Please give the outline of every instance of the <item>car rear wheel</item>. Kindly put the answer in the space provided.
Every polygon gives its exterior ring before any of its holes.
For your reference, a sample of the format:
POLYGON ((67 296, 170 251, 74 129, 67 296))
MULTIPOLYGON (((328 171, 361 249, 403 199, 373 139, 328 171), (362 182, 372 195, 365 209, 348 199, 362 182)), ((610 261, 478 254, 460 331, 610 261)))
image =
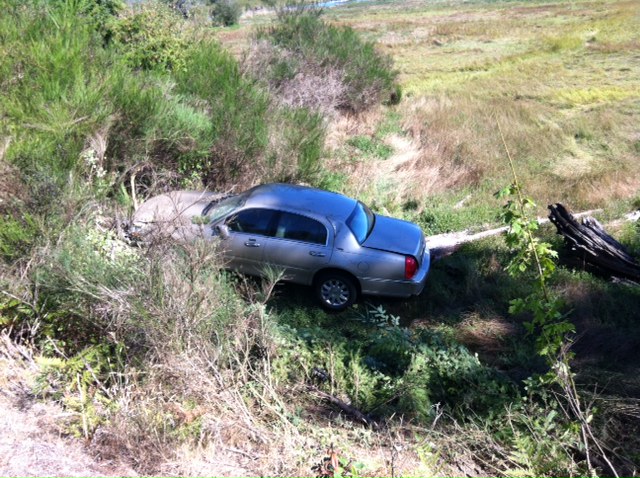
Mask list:
POLYGON ((327 309, 335 311, 340 311, 346 309, 354 303, 357 297, 357 289, 353 279, 347 275, 337 272, 324 273, 316 280, 315 287, 316 295, 322 306, 327 309))

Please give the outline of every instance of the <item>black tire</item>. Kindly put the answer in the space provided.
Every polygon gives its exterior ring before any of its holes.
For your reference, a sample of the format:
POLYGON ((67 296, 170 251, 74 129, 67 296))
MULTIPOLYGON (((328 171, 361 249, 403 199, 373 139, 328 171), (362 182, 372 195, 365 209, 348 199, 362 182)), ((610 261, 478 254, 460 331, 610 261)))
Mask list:
POLYGON ((358 292, 353 278, 346 274, 338 272, 324 272, 316 279, 314 287, 316 296, 323 308, 333 311, 341 311, 351 306, 357 299, 358 292))

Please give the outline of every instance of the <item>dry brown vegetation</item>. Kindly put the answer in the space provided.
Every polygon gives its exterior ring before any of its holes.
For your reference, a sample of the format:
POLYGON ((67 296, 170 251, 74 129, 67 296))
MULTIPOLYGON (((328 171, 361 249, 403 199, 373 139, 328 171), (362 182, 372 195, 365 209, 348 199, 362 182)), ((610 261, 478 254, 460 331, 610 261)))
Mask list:
MULTIPOLYGON (((404 190, 399 197, 420 202, 444 195, 443 202, 460 200, 454 192, 474 190, 476 208, 491 203, 489 194, 507 179, 504 147, 496 132, 499 121, 520 175, 530 193, 541 205, 561 200, 581 209, 629 199, 638 194, 640 180, 636 165, 638 161, 638 102, 640 98, 639 72, 633 56, 638 40, 638 5, 627 1, 505 5, 479 2, 463 6, 457 4, 432 6, 415 0, 398 9, 391 5, 377 5, 326 12, 335 23, 351 26, 375 41, 381 50, 393 56, 406 97, 394 110, 399 128, 416 151, 414 157, 400 168, 406 177, 393 183, 404 190)), ((331 159, 328 163, 353 172, 345 189, 359 192, 368 187, 372 198, 389 193, 388 202, 397 203, 397 192, 383 184, 390 168, 374 158, 351 157, 348 162, 331 159), (371 169, 383 172, 373 182, 371 169)), ((333 130, 345 128, 339 137, 367 134, 337 118, 333 130)), ((405 155, 404 145, 396 153, 405 155)))

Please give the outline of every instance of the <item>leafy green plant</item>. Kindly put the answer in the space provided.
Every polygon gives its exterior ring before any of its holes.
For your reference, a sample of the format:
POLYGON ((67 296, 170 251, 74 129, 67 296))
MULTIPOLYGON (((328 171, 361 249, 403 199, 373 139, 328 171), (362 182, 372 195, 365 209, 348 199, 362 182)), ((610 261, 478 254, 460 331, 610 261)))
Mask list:
POLYGON ((102 35, 104 41, 108 43, 111 39, 113 34, 112 27, 117 17, 125 8, 125 4, 124 0, 82 0, 80 11, 82 15, 86 15, 96 31, 102 35))
POLYGON ((59 402, 72 413, 67 423, 68 431, 75 435, 90 439, 99 425, 103 424, 114 407, 111 394, 108 389, 111 385, 113 375, 124 370, 123 354, 124 350, 122 345, 115 346, 103 343, 96 345, 89 346, 70 358, 62 357, 40 357, 38 361, 40 368, 40 372, 36 379, 33 391, 37 396, 51 398, 59 402))
POLYGON ((368 304, 362 309, 355 309, 350 315, 351 320, 336 324, 330 316, 295 317, 281 312, 278 316, 282 335, 286 340, 280 347, 273 365, 280 377, 285 376, 288 381, 305 380, 320 381, 318 386, 327 386, 335 394, 345 393, 360 411, 378 416, 404 415, 425 422, 433 419, 437 411, 445 408, 461 420, 470 409, 476 414, 495 414, 515 396, 515 387, 490 368, 480 362, 478 357, 452 339, 425 329, 412 330, 401 326, 400 318, 386 311, 384 307, 368 304))
MULTIPOLYGON (((529 218, 527 211, 535 207, 535 203, 523 195, 510 153, 502 136, 503 141, 513 176, 513 183, 496 194, 498 198, 508 198, 500 216, 509 228, 506 234, 506 242, 516 252, 505 269, 513 276, 522 276, 532 278, 534 287, 532 293, 525 297, 512 300, 509 311, 514 314, 526 312, 531 313, 532 321, 526 324, 530 333, 538 332, 536 341, 538 353, 545 358, 551 370, 542 378, 542 384, 560 387, 565 419, 575 420, 576 425, 580 430, 580 436, 586 457, 588 472, 594 475, 595 471, 591 461, 591 453, 595 450, 607 464, 614 475, 618 476, 590 426, 593 410, 581 400, 570 363, 573 355, 569 350, 570 343, 567 335, 575 331, 575 327, 567 319, 567 315, 562 312, 563 304, 559 297, 553 295, 548 284, 555 271, 555 259, 557 254, 548 243, 539 240, 534 234, 538 227, 537 220, 529 218)), ((498 127, 502 135, 499 122, 498 127)))
POLYGON ((211 11, 211 16, 213 23, 227 27, 237 24, 242 13, 241 5, 235 0, 214 0, 210 2, 212 4, 211 11))
POLYGON ((7 261, 12 261, 27 254, 36 241, 38 236, 39 228, 34 217, 30 213, 25 213, 20 220, 10 215, 0 217, 0 256, 7 261))
POLYGON ((559 403, 545 387, 531 379, 526 381, 527 396, 521 401, 507 407, 505 416, 500 418, 504 421, 497 434, 501 439, 511 444, 509 459, 516 465, 516 469, 509 469, 508 475, 531 477, 544 476, 556 476, 570 474, 579 474, 583 471, 573 456, 573 451, 579 442, 579 428, 575 423, 567 422, 563 418, 559 403))
POLYGON ((565 340, 566 334, 576 330, 561 311, 562 303, 558 297, 552 296, 547 283, 555 271, 554 259, 558 256, 549 243, 541 241, 533 235, 539 226, 537 220, 528 218, 527 211, 535 208, 535 203, 530 199, 523 196, 517 179, 511 185, 495 194, 499 198, 509 198, 503 208, 501 219, 510 226, 505 235, 506 244, 516 253, 505 268, 511 276, 525 275, 533 269, 536 286, 533 293, 526 297, 512 300, 509 311, 513 314, 528 312, 532 314, 533 319, 525 324, 531 334, 536 330, 540 332, 536 340, 539 353, 550 361, 554 362, 565 340))
POLYGON ((181 31, 181 19, 169 8, 159 3, 151 2, 137 7, 132 11, 122 16, 111 25, 113 45, 121 51, 129 64, 132 68, 151 69, 181 70, 185 68, 184 56, 190 44, 181 31))

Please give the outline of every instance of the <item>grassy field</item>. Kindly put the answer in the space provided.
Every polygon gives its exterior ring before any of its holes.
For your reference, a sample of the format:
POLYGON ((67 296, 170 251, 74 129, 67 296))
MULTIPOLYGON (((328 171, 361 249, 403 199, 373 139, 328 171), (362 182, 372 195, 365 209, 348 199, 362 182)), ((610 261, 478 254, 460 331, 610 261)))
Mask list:
MULTIPOLYGON (((503 130, 505 140, 527 192, 539 202, 541 215, 547 203, 561 201, 575 210, 598 207, 624 209, 639 195, 640 177, 636 166, 640 157, 640 136, 637 128, 640 112, 640 63, 636 54, 640 45, 640 14, 636 1, 580 2, 428 2, 410 1, 360 4, 326 11, 326 17, 337 23, 352 26, 393 57, 404 93, 402 104, 360 117, 339 120, 332 125, 332 155, 326 160, 329 167, 348 175, 338 178, 333 187, 368 200, 382 210, 398 215, 409 210, 408 217, 422 223, 428 231, 439 232, 491 222, 495 204, 491 193, 512 180, 498 126, 503 130), (376 155, 376 145, 388 148, 389 154, 376 155), (446 215, 458 203, 455 220, 446 215), (427 219, 412 213, 427 211, 427 219)), ((221 42, 237 53, 248 45, 254 23, 263 24, 268 16, 246 18, 239 29, 219 32, 221 42)))

